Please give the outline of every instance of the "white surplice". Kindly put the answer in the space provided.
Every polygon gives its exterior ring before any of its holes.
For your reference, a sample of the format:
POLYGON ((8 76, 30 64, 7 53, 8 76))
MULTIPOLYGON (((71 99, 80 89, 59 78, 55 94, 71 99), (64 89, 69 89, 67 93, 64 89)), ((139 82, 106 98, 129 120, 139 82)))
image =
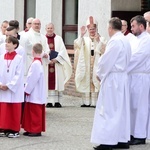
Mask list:
POLYGON ((26 100, 24 101, 37 104, 45 104, 46 102, 46 97, 45 80, 43 66, 39 60, 35 60, 31 65, 29 69, 25 86, 25 92, 31 95, 27 96, 26 95, 26 100))
MULTIPOLYGON (((18 49, 15 49, 16 53, 22 56, 23 60, 24 74, 24 81, 26 77, 25 73, 26 69, 26 53, 24 48, 19 44, 20 45, 16 48, 18 49)), ((7 52, 6 48, 5 44, 6 46, 6 43, 2 43, 0 46, 0 55, 3 54, 5 54, 7 52)))
POLYGON ((132 43, 137 46, 132 51, 132 55, 130 63, 128 68, 130 83, 130 93, 131 101, 130 99, 131 105, 131 135, 132 135, 136 138, 146 138, 148 134, 148 138, 150 138, 150 125, 148 122, 148 118, 150 114, 149 106, 150 100, 149 94, 150 90, 150 35, 146 32, 144 32, 137 36, 137 40, 136 43, 132 43))
POLYGON ((8 60, 4 59, 4 54, 0 55, 0 61, 1 65, 0 70, 0 84, 2 84, 7 85, 8 89, 9 90, 5 91, 0 90, 0 102, 13 103, 19 103, 24 101, 24 87, 23 76, 24 72, 23 67, 23 61, 22 56, 21 56, 17 54, 13 60, 8 60), (9 68, 9 72, 7 72, 8 64, 8 63, 10 64, 9 68))
POLYGON ((97 103, 95 113, 92 131, 91 138, 91 142, 94 144, 98 145, 102 144, 113 145, 117 144, 119 142, 127 142, 130 138, 130 116, 129 93, 129 88, 127 71, 127 67, 129 63, 131 55, 131 50, 130 45, 128 41, 121 32, 116 32, 111 38, 108 43, 106 47, 106 50, 104 54, 99 60, 98 64, 97 75, 101 81, 101 86, 97 103))

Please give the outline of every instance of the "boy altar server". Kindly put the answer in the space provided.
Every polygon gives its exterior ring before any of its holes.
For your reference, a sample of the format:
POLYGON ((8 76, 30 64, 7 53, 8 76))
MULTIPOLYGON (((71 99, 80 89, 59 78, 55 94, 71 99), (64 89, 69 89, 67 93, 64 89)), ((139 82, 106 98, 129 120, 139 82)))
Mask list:
POLYGON ((7 52, 6 53, 1 55, 0 58, 1 65, 0 74, 0 130, 1 128, 0 136, 7 136, 11 138, 19 137, 20 126, 21 112, 21 104, 24 100, 24 92, 23 75, 24 72, 23 67, 23 57, 16 53, 15 49, 18 47, 19 44, 18 39, 12 36, 8 36, 6 40, 6 48, 7 52))
POLYGON ((23 120, 22 126, 26 132, 23 133, 23 135, 28 136, 41 136, 41 132, 44 131, 45 131, 45 112, 46 94, 45 83, 44 76, 44 72, 41 58, 42 50, 43 49, 41 44, 38 43, 33 46, 32 54, 34 58, 34 59, 31 65, 28 73, 26 82, 25 87, 26 100, 25 105, 23 120))

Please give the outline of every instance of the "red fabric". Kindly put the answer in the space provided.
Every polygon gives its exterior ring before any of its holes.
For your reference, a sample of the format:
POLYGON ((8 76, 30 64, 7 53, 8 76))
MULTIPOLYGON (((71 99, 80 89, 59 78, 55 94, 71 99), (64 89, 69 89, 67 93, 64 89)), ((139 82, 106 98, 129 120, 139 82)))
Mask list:
POLYGON ((45 105, 37 104, 26 102, 25 103, 24 112, 22 124, 22 129, 23 127, 25 131, 33 133, 38 133, 43 131, 44 133, 45 129, 45 105))
POLYGON ((128 30, 123 34, 126 35, 131 32, 128 30))
POLYGON ((42 61, 41 58, 35 57, 33 61, 38 60, 41 62, 42 65, 42 61))
POLYGON ((4 55, 4 59, 9 60, 13 60, 17 53, 15 52, 17 51, 14 51, 10 53, 8 52, 4 55))
POLYGON ((46 33, 47 40, 50 50, 55 50, 55 46, 54 39, 56 35, 54 33, 53 36, 48 36, 46 33))
POLYGON ((51 90, 55 90, 55 69, 55 65, 49 65, 48 68, 49 68, 48 71, 49 71, 48 76, 48 89, 51 90), (50 72, 50 69, 53 69, 54 71, 54 72, 50 72))
POLYGON ((18 131, 16 132, 20 131, 20 127, 21 115, 21 103, 0 103, 0 129, 18 131))
MULTIPOLYGON (((48 70, 48 89, 51 90, 55 90, 55 65, 49 65, 48 70), (50 69, 54 70, 54 72, 50 72, 50 69)), ((51 50, 55 50, 55 46, 54 39, 56 35, 54 33, 54 35, 50 37, 51 36, 46 35, 48 44, 50 49, 51 50)))
POLYGON ((23 31, 28 32, 30 30, 27 28, 23 31))

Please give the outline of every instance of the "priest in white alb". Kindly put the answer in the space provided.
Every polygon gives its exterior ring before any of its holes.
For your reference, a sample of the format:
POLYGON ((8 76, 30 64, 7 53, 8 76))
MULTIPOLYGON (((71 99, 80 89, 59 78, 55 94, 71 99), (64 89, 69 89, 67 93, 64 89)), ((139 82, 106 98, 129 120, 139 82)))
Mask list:
POLYGON ((47 108, 54 107, 62 107, 61 103, 63 98, 63 95, 64 87, 66 83, 70 78, 72 74, 72 67, 71 62, 69 57, 65 46, 62 38, 54 33, 54 25, 51 23, 50 23, 46 25, 46 32, 47 42, 51 51, 50 58, 51 59, 50 63, 48 67, 48 85, 49 95, 48 102, 46 106, 47 108), (56 52, 55 58, 52 54, 51 56, 52 52, 54 55, 56 52))
POLYGON ((130 110, 129 91, 129 87, 127 69, 130 60, 131 54, 131 50, 129 42, 121 32, 122 23, 120 19, 115 17, 110 19, 108 27, 108 31, 110 39, 106 47, 105 53, 103 55, 99 60, 98 64, 97 73, 97 78, 101 84, 101 86, 96 107, 93 125, 91 137, 91 142, 96 145, 95 150, 111 150, 114 148, 129 148, 128 142, 130 139, 130 110))
POLYGON ((25 48, 26 52, 26 69, 25 73, 27 76, 27 73, 31 64, 33 60, 32 53, 32 48, 34 44, 38 43, 42 44, 43 49, 42 56, 42 61, 44 69, 45 78, 46 82, 46 94, 48 98, 48 70, 49 56, 48 58, 50 50, 48 46, 46 37, 40 32, 41 26, 41 21, 39 19, 35 18, 36 19, 33 19, 31 27, 28 32, 24 33, 22 36, 21 41, 21 45, 25 48))
POLYGON ((149 107, 150 103, 150 56, 150 36, 148 32, 146 32, 146 21, 143 16, 138 15, 138 16, 133 17, 130 22, 131 22, 131 30, 133 34, 137 37, 137 40, 135 44, 135 49, 132 49, 132 56, 129 64, 128 69, 130 80, 130 90, 131 118, 131 139, 130 144, 133 145, 146 144, 146 138, 150 139, 150 122, 149 117, 150 111, 149 107))

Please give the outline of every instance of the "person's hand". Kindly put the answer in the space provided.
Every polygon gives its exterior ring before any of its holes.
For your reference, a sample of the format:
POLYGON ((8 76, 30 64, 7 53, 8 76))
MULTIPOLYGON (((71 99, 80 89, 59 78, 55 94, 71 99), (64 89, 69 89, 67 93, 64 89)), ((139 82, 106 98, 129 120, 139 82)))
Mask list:
POLYGON ((53 64, 57 63, 58 61, 55 59, 50 60, 54 63, 53 64))
POLYGON ((2 85, 0 85, 0 90, 2 90, 2 85))
POLYGON ((95 40, 98 42, 100 42, 100 34, 98 32, 95 36, 95 40))
POLYGON ((45 53, 43 56, 43 58, 48 58, 48 55, 45 53))
POLYGON ((8 90, 8 87, 5 85, 1 85, 1 89, 4 91, 8 90))
POLYGON ((85 26, 82 26, 81 29, 81 37, 83 37, 87 31, 85 26))
POLYGON ((50 60, 49 63, 51 65, 55 64, 53 62, 53 61, 50 60))

